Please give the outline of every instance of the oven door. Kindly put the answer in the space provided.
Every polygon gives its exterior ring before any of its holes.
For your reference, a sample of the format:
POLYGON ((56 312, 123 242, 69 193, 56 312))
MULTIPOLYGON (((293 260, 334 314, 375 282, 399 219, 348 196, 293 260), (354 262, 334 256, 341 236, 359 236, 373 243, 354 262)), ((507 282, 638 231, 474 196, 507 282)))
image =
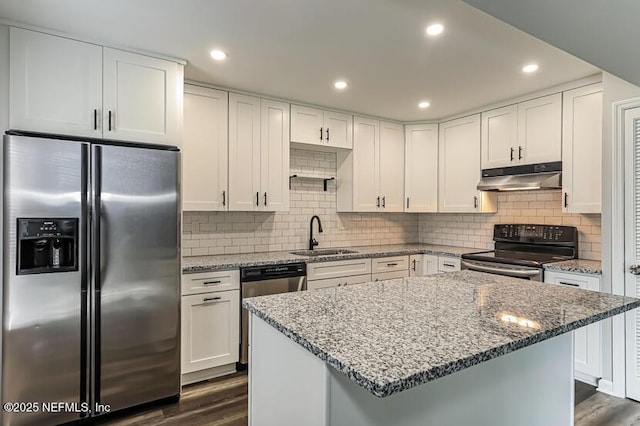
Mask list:
POLYGON ((507 276, 535 281, 542 281, 543 273, 542 268, 529 267, 486 261, 466 260, 462 258, 461 265, 461 269, 465 269, 494 274, 507 276))

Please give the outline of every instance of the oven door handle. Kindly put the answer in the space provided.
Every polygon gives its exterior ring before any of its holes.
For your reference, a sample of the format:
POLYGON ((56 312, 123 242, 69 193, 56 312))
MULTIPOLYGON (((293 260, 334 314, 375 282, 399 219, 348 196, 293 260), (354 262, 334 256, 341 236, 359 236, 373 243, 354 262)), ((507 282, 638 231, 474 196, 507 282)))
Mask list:
POLYGON ((541 270, 520 270, 506 269, 480 265, 474 263, 470 263, 463 260, 461 262, 462 266, 466 267, 467 269, 477 271, 505 275, 522 278, 530 278, 535 276, 539 274, 541 270))

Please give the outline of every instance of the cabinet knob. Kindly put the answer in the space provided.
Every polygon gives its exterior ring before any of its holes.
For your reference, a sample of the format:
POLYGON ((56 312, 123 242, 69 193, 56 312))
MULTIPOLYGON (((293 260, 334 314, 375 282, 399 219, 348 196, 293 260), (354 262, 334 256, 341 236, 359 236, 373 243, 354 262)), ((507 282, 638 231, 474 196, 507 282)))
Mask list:
POLYGON ((478 208, 478 197, 476 196, 474 196, 474 208, 478 208))
POLYGON ((514 161, 514 154, 515 150, 512 146, 510 149, 510 161, 514 161))
POLYGON ((380 196, 378 196, 376 202, 376 207, 378 207, 379 209, 380 205, 380 196))
POLYGON ((629 268, 629 272, 633 275, 640 275, 640 265, 631 265, 629 268))
POLYGON ((320 131, 320 141, 324 140, 323 139, 323 129, 321 126, 320 131))
POLYGON ((523 150, 522 146, 519 146, 519 150, 518 157, 519 160, 522 160, 523 156, 522 155, 523 150))
POLYGON ((567 208, 568 206, 568 194, 566 191, 564 194, 564 207, 567 208))
POLYGON ((326 131, 326 141, 329 142, 330 135, 329 132, 329 128, 327 128, 326 131))

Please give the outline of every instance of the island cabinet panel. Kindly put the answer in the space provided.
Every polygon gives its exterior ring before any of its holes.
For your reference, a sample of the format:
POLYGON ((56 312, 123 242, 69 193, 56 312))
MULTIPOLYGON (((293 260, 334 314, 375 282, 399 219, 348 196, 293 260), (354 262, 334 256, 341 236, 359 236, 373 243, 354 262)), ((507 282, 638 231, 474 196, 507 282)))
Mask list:
POLYGON ((571 333, 564 334, 390 396, 381 398, 374 395, 253 314, 251 318, 249 389, 249 426, 296 426, 300 425, 313 426, 339 425, 360 426, 436 426, 447 425, 538 426, 542 425, 573 426, 573 381, 571 351, 571 333))
POLYGON ((497 199, 495 194, 476 190, 481 177, 480 160, 481 149, 480 132, 481 125, 480 114, 473 115, 439 124, 439 176, 438 182, 439 190, 439 212, 461 213, 465 212, 470 213, 493 212, 497 211, 497 199))
POLYGON ((405 178, 404 182, 405 192, 405 212, 437 212, 438 206, 438 124, 422 124, 420 125, 405 125, 405 178))
MULTIPOLYGON (((596 379, 602 378, 602 363, 601 359, 602 341, 602 326, 600 321, 574 331, 574 345, 575 367, 576 378, 595 385, 596 379)), ((594 291, 600 291, 600 276, 581 274, 550 271, 545 271, 544 280, 546 283, 569 286, 594 291)))
POLYGON ((602 149, 603 96, 602 85, 597 84, 572 90, 563 93, 563 122, 562 155, 563 168, 562 181, 564 198, 563 209, 564 213, 601 213, 602 161, 601 153, 602 149))

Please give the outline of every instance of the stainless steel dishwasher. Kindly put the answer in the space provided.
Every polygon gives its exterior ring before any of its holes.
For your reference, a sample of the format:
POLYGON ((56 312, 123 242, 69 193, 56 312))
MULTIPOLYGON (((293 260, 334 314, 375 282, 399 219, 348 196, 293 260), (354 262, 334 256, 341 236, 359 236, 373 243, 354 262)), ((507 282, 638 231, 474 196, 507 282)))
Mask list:
MULTIPOLYGON (((284 264, 244 268, 241 269, 241 299, 245 298, 306 290, 306 263, 293 263, 291 264, 284 264)), ((248 364, 248 313, 245 309, 241 309, 241 331, 240 364, 244 365, 248 364)))

